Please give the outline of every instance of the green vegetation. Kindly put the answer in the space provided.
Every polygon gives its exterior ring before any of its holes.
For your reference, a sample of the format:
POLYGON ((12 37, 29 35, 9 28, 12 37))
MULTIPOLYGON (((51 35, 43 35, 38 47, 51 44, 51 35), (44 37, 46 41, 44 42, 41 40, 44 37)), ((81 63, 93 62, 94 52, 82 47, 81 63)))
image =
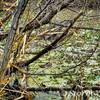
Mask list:
POLYGON ((99 7, 96 8, 97 3, 99 4, 98 0, 94 1, 94 0, 87 2, 87 6, 83 5, 80 1, 66 0, 65 1, 59 0, 51 1, 53 0, 14 0, 10 1, 5 0, 1 0, 0 3, 0 66, 1 64, 0 71, 0 100, 99 100, 100 98, 99 93, 100 95, 100 18, 99 7), (95 3, 94 5, 91 5, 91 1, 95 3), (77 7, 77 4, 82 5, 77 7))

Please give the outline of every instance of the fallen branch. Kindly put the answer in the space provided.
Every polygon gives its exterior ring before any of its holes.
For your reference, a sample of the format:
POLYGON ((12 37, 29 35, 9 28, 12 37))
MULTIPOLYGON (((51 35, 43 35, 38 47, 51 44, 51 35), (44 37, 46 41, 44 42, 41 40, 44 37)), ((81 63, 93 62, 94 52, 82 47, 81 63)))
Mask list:
MULTIPOLYGON (((74 90, 73 88, 59 87, 41 87, 37 88, 33 87, 31 88, 27 88, 27 91, 38 92, 42 92, 55 91, 60 91, 64 90, 65 91, 76 91, 77 93, 77 90, 74 90)), ((92 87, 84 87, 78 88, 78 93, 79 92, 87 90, 98 91, 100 91, 100 86, 94 86, 92 87)))
POLYGON ((54 48, 55 45, 56 47, 56 44, 64 39, 64 38, 68 33, 70 29, 81 15, 84 13, 82 12, 80 13, 74 18, 72 22, 69 26, 70 27, 67 27, 63 34, 62 33, 60 37, 57 37, 57 39, 45 48, 41 51, 34 57, 28 60, 20 62, 17 63, 17 66, 21 66, 22 67, 27 66, 32 63, 45 54, 50 51, 54 48))
MULTIPOLYGON (((93 55, 97 49, 98 45, 99 47, 99 41, 93 49, 91 49, 91 54, 88 55, 86 59, 86 60, 81 61, 80 63, 75 65, 76 66, 72 66, 63 71, 59 73, 54 74, 56 73, 49 73, 51 74, 47 73, 29 73, 21 69, 18 69, 20 68, 14 65, 11 65, 15 68, 21 73, 28 75, 41 76, 46 76, 46 75, 50 76, 61 77, 62 75, 66 75, 66 73, 72 69, 76 68, 76 67, 86 63, 93 55)), ((24 63, 19 63, 22 64, 24 63)), ((74 73, 73 72, 73 74, 74 74, 74 73)))

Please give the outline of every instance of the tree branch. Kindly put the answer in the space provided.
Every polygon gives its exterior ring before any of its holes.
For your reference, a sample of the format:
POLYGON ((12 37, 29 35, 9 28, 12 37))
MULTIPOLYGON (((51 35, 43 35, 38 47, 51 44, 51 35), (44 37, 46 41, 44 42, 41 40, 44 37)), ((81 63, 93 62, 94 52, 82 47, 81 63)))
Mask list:
MULTIPOLYGON (((74 90, 73 88, 59 87, 41 87, 37 88, 33 87, 31 88, 27 88, 27 91, 38 92, 42 92, 55 91, 62 91, 60 90, 69 91, 76 91, 77 93, 77 90, 74 90)), ((92 87, 82 87, 78 89, 78 92, 80 92, 86 90, 99 91, 100 91, 100 86, 94 86, 92 87)))
POLYGON ((4 52, 4 55, 2 64, 1 68, 3 68, 0 70, 4 71, 7 65, 10 58, 11 51, 13 42, 16 32, 18 25, 19 19, 25 8, 27 4, 28 0, 20 0, 20 1, 14 15, 11 27, 10 31, 9 31, 7 40, 4 52))
POLYGON ((40 20, 35 19, 34 21, 34 19, 26 25, 23 31, 24 32, 32 29, 36 29, 45 24, 49 23, 51 20, 57 13, 70 5, 70 3, 71 3, 75 0, 68 0, 68 2, 66 3, 62 3, 61 7, 60 7, 59 11, 56 9, 52 8, 51 12, 50 12, 47 14, 40 20))
MULTIPOLYGON (((78 29, 91 30, 96 31, 100 31, 100 29, 98 28, 87 27, 83 27, 73 26, 70 28, 74 29, 78 29)), ((66 27, 68 27, 68 25, 64 24, 66 25, 55 23, 49 23, 57 26, 66 27)))
POLYGON ((69 26, 70 27, 67 27, 63 34, 62 33, 60 37, 57 37, 57 39, 45 48, 41 51, 34 57, 28 60, 20 62, 17 63, 17 66, 21 66, 22 67, 27 66, 35 61, 46 53, 52 50, 56 44, 60 41, 62 41, 62 40, 68 33, 70 29, 81 15, 84 13, 82 12, 80 13, 74 18, 72 22, 69 26))
MULTIPOLYGON (((74 66, 72 66, 61 72, 59 73, 54 74, 56 73, 49 73, 51 74, 47 73, 28 73, 24 71, 13 65, 14 69, 15 68, 21 73, 29 75, 40 76, 47 76, 45 75, 58 77, 60 76, 61 78, 61 76, 66 74, 66 73, 72 69, 76 68, 76 67, 81 65, 87 62, 93 55, 97 49, 98 45, 99 47, 99 41, 93 49, 91 49, 91 54, 87 56, 86 60, 82 61, 78 64, 77 64, 74 66)), ((20 62, 21 67, 23 65, 24 67, 23 63, 25 62, 20 62)))
POLYGON ((52 9, 49 13, 45 14, 46 15, 42 17, 44 18, 39 18, 39 19, 37 18, 42 16, 40 16, 43 11, 44 10, 45 10, 51 1, 52 0, 49 0, 42 10, 42 11, 39 12, 33 20, 29 22, 26 26, 22 28, 22 32, 26 32, 26 31, 35 29, 39 28, 39 27, 49 23, 51 20, 57 13, 70 5, 70 3, 71 3, 75 0, 68 0, 68 2, 66 3, 62 3, 60 8, 58 12, 58 9, 56 9, 52 8, 52 9))

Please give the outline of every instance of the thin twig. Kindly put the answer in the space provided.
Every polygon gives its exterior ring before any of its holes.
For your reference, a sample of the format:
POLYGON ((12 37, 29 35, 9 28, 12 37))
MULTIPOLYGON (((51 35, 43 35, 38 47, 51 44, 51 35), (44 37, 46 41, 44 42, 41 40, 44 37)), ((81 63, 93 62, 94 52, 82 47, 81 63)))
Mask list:
MULTIPOLYGON (((91 30, 96 31, 100 31, 100 29, 98 28, 87 27, 83 27, 73 26, 70 28, 74 29, 78 29, 91 30)), ((59 24, 57 23, 51 23, 53 22, 49 23, 57 26, 66 27, 68 27, 68 25, 59 24)))
MULTIPOLYGON (((38 92, 42 92, 55 91, 62 91, 60 90, 69 91, 76 91, 77 92, 77 90, 73 90, 73 88, 59 87, 41 87, 37 88, 33 87, 31 88, 27 88, 27 91, 38 92)), ((88 90, 97 91, 98 90, 99 92, 100 88, 99 86, 94 86, 92 87, 85 87, 79 88, 79 91, 78 92, 80 92, 84 90, 88 90)))

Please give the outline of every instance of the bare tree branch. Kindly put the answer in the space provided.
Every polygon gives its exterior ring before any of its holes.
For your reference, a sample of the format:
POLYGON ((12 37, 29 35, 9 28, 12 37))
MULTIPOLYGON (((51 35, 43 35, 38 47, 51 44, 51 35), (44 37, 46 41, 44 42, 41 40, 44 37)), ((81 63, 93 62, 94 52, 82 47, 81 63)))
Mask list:
POLYGON ((69 26, 70 27, 67 27, 63 34, 62 33, 60 37, 59 37, 53 42, 48 46, 41 51, 34 57, 28 60, 20 62, 17 63, 18 66, 27 66, 35 61, 46 53, 52 50, 56 44, 60 41, 62 41, 62 40, 68 33, 70 29, 81 15, 84 13, 82 12, 80 13, 74 18, 72 22, 69 26))
MULTIPOLYGON (((76 91, 77 93, 77 89, 75 90, 73 88, 59 87, 43 87, 39 88, 41 87, 37 88, 33 87, 34 88, 27 88, 27 91, 38 92, 42 92, 55 91, 62 91, 60 90, 68 91, 76 91)), ((93 87, 84 87, 78 88, 78 92, 80 92, 86 90, 99 91, 100 91, 100 86, 95 86, 93 87)))
MULTIPOLYGON (((47 4, 46 4, 42 10, 42 11, 39 12, 33 20, 29 22, 26 26, 22 28, 22 32, 26 32, 26 31, 35 29, 39 28, 39 27, 49 23, 51 20, 57 13, 70 5, 70 3, 71 3, 75 0, 68 0, 68 2, 66 3, 62 3, 60 8, 58 12, 58 9, 51 8, 53 9, 48 13, 44 14, 46 15, 41 18, 37 18, 40 17, 41 17, 41 12, 42 14, 43 10, 45 10, 51 1, 52 0, 49 0, 47 4)), ((30 32, 29 31, 29 33, 30 33, 30 32)), ((5 38, 6 38, 6 37, 5 36, 5 38)))
MULTIPOLYGON (((40 76, 47 76, 45 75, 51 76, 60 77, 64 75, 66 75, 66 73, 72 69, 76 68, 81 65, 87 62, 93 55, 97 49, 97 48, 99 45, 99 43, 97 43, 95 47, 92 49, 91 50, 91 54, 87 56, 86 60, 82 61, 78 64, 77 64, 74 66, 70 67, 63 71, 59 73, 53 74, 55 73, 49 73, 51 74, 47 73, 28 73, 24 71, 13 65, 11 65, 15 68, 21 73, 29 75, 40 76)), ((23 64, 24 62, 23 63, 21 62, 20 64, 23 64)), ((73 72, 73 74, 74 74, 74 73, 73 72)))
MULTIPOLYGON (((73 26, 70 28, 74 29, 78 29, 91 30, 96 31, 100 31, 100 29, 98 28, 87 27, 83 27, 73 26)), ((58 23, 51 23, 53 22, 49 23, 57 26, 65 27, 69 27, 68 26, 66 23, 65 25, 58 23)))
POLYGON ((71 3, 75 0, 68 0, 68 2, 66 3, 62 3, 61 7, 60 8, 58 12, 58 9, 56 9, 52 8, 51 12, 47 13, 41 20, 34 20, 34 19, 26 25, 23 31, 23 32, 27 31, 31 29, 35 29, 40 27, 41 26, 50 22, 51 20, 57 13, 70 5, 70 3, 71 3))
POLYGON ((27 4, 28 0, 20 0, 20 1, 14 15, 11 27, 10 31, 9 31, 7 40, 4 52, 4 55, 2 64, 1 68, 3 68, 0 70, 4 70, 6 67, 10 58, 10 55, 12 47, 13 42, 16 32, 18 25, 19 19, 25 8, 27 4))

